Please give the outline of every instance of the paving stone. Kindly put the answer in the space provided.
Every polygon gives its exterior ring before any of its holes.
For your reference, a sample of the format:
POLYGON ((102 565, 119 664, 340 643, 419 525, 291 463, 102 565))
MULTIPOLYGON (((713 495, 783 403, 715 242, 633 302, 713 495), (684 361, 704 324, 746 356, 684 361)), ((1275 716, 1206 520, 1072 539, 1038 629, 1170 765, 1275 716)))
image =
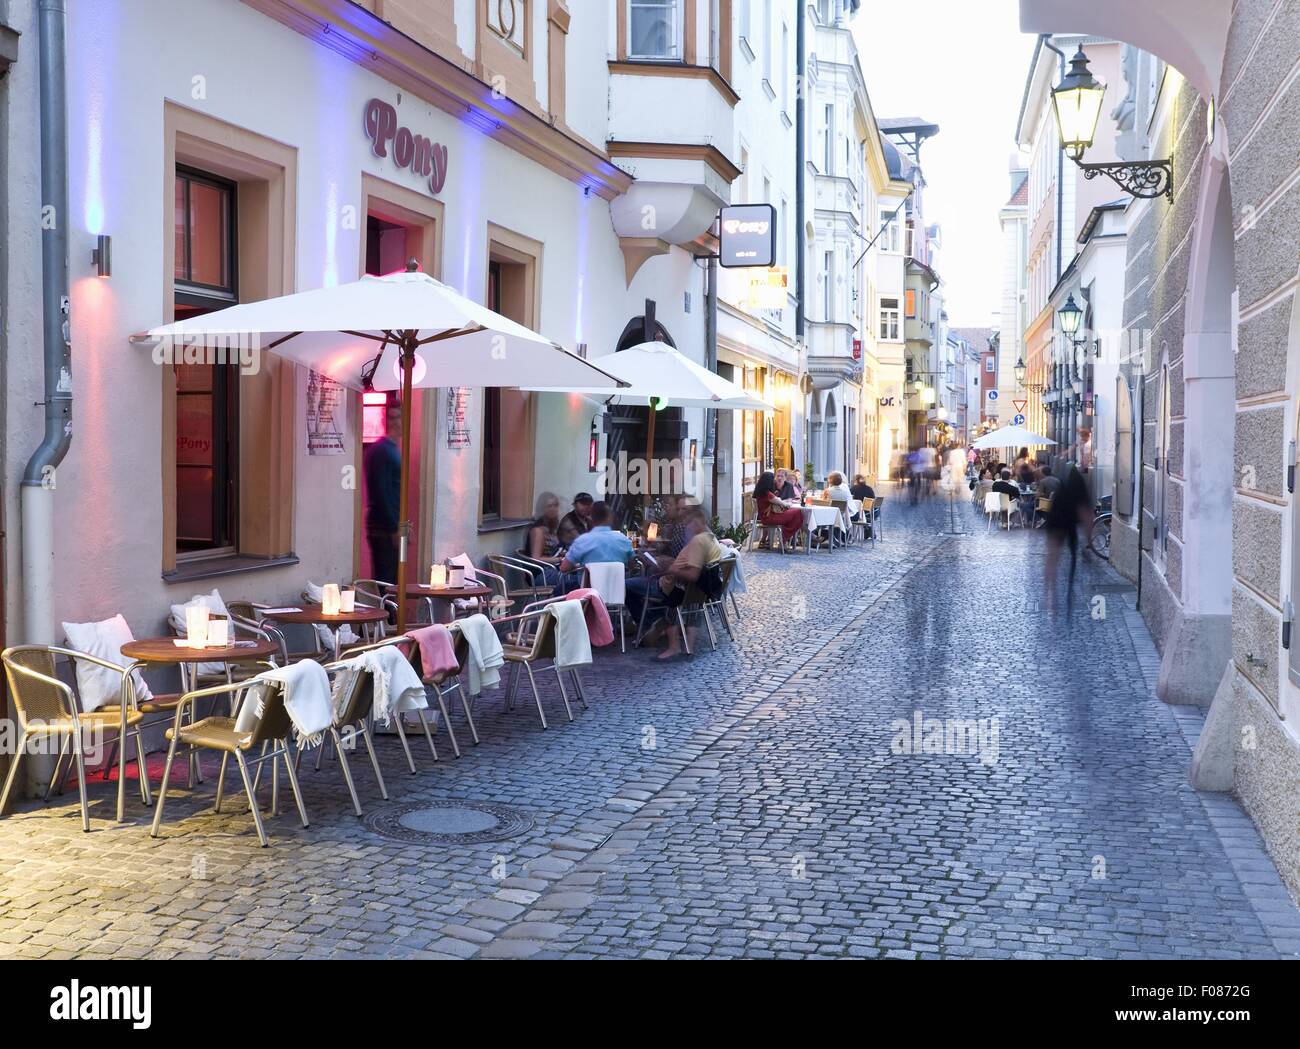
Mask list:
POLYGON ((301 776, 313 826, 302 829, 291 812, 266 819, 273 847, 260 850, 246 810, 211 811, 216 762, 205 757, 205 784, 170 794, 161 840, 147 837, 148 814, 128 797, 128 825, 113 822, 113 785, 91 778, 92 834, 81 833, 74 790, 47 805, 23 800, 0 823, 0 955, 16 957, 755 957, 1274 957, 1300 954, 1300 918, 1253 826, 1232 796, 1196 794, 1185 779, 1202 712, 1154 699, 1154 650, 1139 616, 1111 590, 1113 615, 1093 621, 1085 598, 1118 578, 1102 563, 1082 561, 1073 616, 1035 611, 1025 596, 1042 592, 1042 534, 985 532, 963 505, 969 537, 946 538, 946 503, 911 508, 886 488, 887 539, 877 546, 805 555, 748 554, 736 639, 664 665, 651 650, 600 650, 583 674, 591 706, 567 723, 553 682, 540 681, 551 729, 487 691, 474 709, 483 744, 411 777, 393 736, 376 741, 393 804, 488 801, 522 810, 533 825, 516 838, 451 846, 380 838, 355 819, 336 761, 301 776), (895 744, 918 710, 955 732, 975 721, 974 753, 901 753, 895 744), (999 727, 979 750, 978 722, 999 727))

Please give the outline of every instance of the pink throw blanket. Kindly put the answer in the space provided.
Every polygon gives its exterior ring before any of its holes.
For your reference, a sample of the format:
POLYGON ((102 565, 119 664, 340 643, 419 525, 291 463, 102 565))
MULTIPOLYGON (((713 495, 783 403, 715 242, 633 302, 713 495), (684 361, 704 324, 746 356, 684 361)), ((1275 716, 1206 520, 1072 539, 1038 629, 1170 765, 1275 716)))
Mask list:
POLYGON ((612 644, 615 638, 610 618, 604 602, 599 593, 592 588, 578 588, 565 595, 567 600, 580 600, 584 598, 590 599, 583 608, 591 644, 598 647, 612 644))
POLYGON ((408 631, 407 637, 415 642, 419 649, 422 676, 425 681, 442 674, 455 673, 459 668, 455 653, 454 642, 446 625, 435 624, 408 631))

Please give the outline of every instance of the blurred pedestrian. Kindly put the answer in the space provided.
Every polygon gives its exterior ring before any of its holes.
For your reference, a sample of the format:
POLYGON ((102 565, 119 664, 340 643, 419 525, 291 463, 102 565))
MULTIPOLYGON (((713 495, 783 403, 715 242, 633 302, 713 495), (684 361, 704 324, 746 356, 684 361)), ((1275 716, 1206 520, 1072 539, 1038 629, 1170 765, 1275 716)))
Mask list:
POLYGON ((1058 570, 1062 547, 1068 544, 1070 551, 1070 567, 1066 598, 1067 617, 1072 608, 1073 586, 1077 564, 1079 540, 1078 532, 1080 525, 1087 525, 1090 511, 1090 497, 1084 477, 1073 464, 1062 461, 1054 475, 1059 484, 1046 515, 1045 526, 1048 541, 1045 562, 1045 590, 1049 609, 1055 610, 1057 606, 1056 594, 1058 570))

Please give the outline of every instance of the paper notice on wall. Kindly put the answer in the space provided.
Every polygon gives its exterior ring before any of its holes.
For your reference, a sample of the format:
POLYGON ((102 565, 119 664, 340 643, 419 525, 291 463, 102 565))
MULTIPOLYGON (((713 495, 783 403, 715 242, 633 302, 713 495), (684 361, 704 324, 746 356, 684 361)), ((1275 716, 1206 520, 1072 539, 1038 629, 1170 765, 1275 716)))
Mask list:
POLYGON ((466 387, 455 387, 448 391, 446 410, 447 443, 449 448, 455 449, 468 447, 470 443, 469 412, 469 403, 470 389, 466 387))
POLYGON ((311 370, 308 377, 306 418, 307 434, 307 449, 309 455, 339 455, 345 452, 344 440, 345 388, 335 380, 311 370))

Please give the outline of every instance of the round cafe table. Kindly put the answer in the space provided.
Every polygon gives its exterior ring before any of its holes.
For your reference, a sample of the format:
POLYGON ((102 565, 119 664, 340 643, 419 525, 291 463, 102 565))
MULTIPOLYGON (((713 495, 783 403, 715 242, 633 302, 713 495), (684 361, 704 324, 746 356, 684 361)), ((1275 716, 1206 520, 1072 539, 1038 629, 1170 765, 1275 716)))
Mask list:
MULTIPOLYGON (((132 662, 131 670, 139 669, 140 665, 176 665, 181 672, 182 694, 193 690, 199 665, 207 663, 238 663, 268 660, 280 654, 278 643, 265 639, 237 640, 227 645, 198 648, 176 643, 178 639, 171 637, 153 637, 130 641, 121 646, 121 654, 132 662)), ((198 766, 197 755, 192 751, 189 762, 189 786, 202 781, 198 766)), ((119 771, 119 821, 121 817, 124 767, 124 761, 119 771)), ((190 721, 196 718, 196 710, 191 706, 190 721)), ((125 754, 124 744, 120 753, 125 754)))
POLYGON ((431 623, 446 623, 453 619, 453 602, 458 599, 490 597, 492 593, 492 589, 477 582, 468 582, 460 587, 445 586, 434 587, 426 583, 408 582, 406 589, 406 600, 425 601, 429 610, 431 623))
POLYGON ((368 605, 357 605, 353 611, 327 615, 320 604, 303 603, 295 606, 296 611, 285 611, 277 609, 261 610, 262 617, 279 624, 308 625, 322 624, 331 627, 335 641, 334 650, 335 660, 339 657, 338 628, 344 625, 361 626, 364 634, 368 627, 374 624, 387 621, 387 610, 368 605))

